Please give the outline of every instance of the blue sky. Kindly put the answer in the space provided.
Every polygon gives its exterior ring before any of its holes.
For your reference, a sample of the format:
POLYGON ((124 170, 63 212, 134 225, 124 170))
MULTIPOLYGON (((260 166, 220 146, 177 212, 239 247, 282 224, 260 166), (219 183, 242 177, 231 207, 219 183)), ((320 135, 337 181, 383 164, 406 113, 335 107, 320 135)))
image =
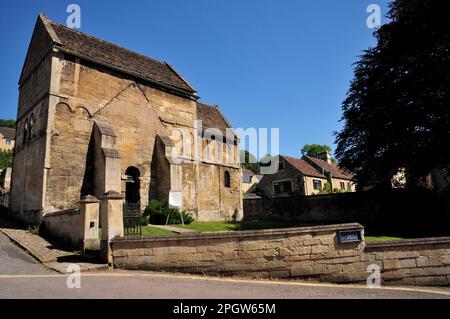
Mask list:
POLYGON ((367 27, 366 20, 369 15, 365 10, 372 2, 381 6, 383 16, 387 11, 388 0, 317 0, 313 1, 293 0, 276 1, 256 0, 180 0, 150 1, 35 0, 31 1, 11 1, 2 3, 2 16, 0 20, 0 29, 3 45, 0 54, 0 93, 2 97, 0 109, 0 118, 15 118, 18 98, 18 80, 38 12, 45 12, 49 18, 64 24, 67 18, 66 7, 73 2, 81 6, 81 31, 104 39, 157 59, 169 62, 197 89, 202 101, 219 104, 233 126, 245 128, 280 128, 280 153, 298 157, 303 144, 311 143, 330 144, 334 150, 334 132, 340 129, 341 105, 353 76, 353 64, 364 49, 376 44, 372 30, 367 27))

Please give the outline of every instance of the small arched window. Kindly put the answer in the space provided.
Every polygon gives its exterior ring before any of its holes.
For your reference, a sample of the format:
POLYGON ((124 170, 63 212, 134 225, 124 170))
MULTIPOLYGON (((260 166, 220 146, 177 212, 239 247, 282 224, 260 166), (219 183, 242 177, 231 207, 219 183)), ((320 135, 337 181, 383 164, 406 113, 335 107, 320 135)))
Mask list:
POLYGON ((23 128, 23 143, 24 145, 27 141, 28 137, 29 126, 28 119, 25 119, 24 125, 23 128))
POLYGON ((225 171, 224 174, 224 185, 226 188, 230 188, 231 186, 230 174, 229 171, 225 171))
POLYGON ((34 114, 31 114, 29 125, 29 131, 28 138, 29 140, 34 136, 35 132, 34 133, 35 123, 35 118, 34 114))

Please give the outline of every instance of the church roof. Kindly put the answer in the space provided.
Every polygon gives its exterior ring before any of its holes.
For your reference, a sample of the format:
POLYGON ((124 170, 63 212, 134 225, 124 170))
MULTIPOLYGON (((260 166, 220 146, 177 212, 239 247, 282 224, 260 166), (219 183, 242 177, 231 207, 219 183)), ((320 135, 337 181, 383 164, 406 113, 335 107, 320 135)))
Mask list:
POLYGON ((143 79, 170 87, 178 89, 191 94, 195 93, 195 89, 177 73, 172 66, 165 62, 159 61, 141 54, 132 51, 117 45, 72 29, 52 21, 47 18, 43 13, 38 16, 42 21, 51 37, 54 45, 62 50, 62 51, 80 58, 100 64, 143 79))
POLYGON ((202 130, 210 129, 214 128, 220 130, 225 137, 226 135, 226 130, 233 128, 230 124, 226 119, 218 107, 208 104, 200 102, 197 102, 197 119, 202 121, 202 130))

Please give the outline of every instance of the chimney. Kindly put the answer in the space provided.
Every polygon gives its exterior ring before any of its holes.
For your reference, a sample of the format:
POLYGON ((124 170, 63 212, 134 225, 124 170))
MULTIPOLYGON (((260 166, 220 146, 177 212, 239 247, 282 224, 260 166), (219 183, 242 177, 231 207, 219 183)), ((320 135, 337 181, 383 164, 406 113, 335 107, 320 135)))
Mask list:
POLYGON ((318 155, 318 158, 323 160, 327 162, 328 164, 332 164, 331 157, 331 156, 330 152, 326 151, 321 153, 318 155))

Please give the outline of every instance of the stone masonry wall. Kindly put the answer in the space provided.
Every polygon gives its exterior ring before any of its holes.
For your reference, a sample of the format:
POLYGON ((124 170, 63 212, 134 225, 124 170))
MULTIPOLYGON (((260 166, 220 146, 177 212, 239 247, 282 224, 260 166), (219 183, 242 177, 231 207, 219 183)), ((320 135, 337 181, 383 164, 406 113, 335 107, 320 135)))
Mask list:
POLYGON ((50 233, 54 236, 76 247, 80 246, 83 236, 83 225, 81 217, 79 210, 71 210, 69 211, 64 211, 53 213, 46 214, 42 219, 42 223, 46 231, 50 233))
POLYGON ((111 243, 114 267, 122 269, 140 269, 162 271, 170 271, 216 275, 237 275, 258 278, 290 278, 307 279, 338 283, 365 283, 369 274, 366 268, 373 263, 381 267, 381 276, 383 284, 434 285, 448 285, 450 281, 450 238, 416 240, 412 241, 379 243, 366 245, 364 241, 357 243, 341 244, 337 237, 338 230, 357 229, 363 230, 359 223, 286 229, 181 235, 172 237, 153 237, 138 239, 115 238, 111 243))

